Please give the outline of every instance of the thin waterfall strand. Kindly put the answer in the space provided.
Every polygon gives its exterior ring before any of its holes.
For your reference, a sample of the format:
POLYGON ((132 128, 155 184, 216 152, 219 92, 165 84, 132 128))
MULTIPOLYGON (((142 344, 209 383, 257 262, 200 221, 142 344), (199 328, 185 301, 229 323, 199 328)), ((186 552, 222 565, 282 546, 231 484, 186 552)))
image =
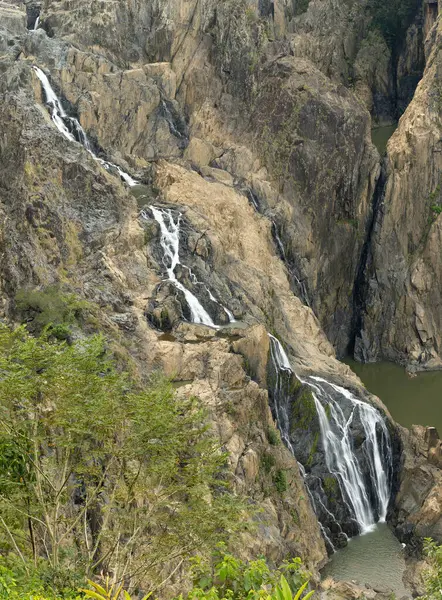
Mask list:
POLYGON ((278 427, 281 436, 286 446, 289 448, 293 455, 295 455, 293 447, 290 440, 290 421, 287 406, 284 400, 285 395, 283 387, 286 378, 292 376, 293 372, 291 368, 289 360, 280 341, 272 335, 268 333, 270 340, 270 354, 276 376, 276 380, 274 388, 274 405, 278 427))
POLYGON ((179 241, 181 213, 179 213, 175 222, 171 209, 167 210, 151 207, 151 210, 155 220, 159 223, 161 232, 161 239, 160 243, 164 253, 164 257, 163 261, 170 281, 183 293, 191 313, 191 319, 194 323, 207 325, 213 327, 217 327, 207 312, 196 297, 176 278, 175 269, 180 263, 179 254, 179 241))
POLYGON ((42 86, 46 99, 46 103, 50 110, 51 118, 58 130, 71 142, 79 141, 95 160, 96 160, 107 170, 115 169, 122 180, 123 179, 130 188, 139 183, 117 165, 99 158, 93 151, 86 133, 77 119, 68 116, 65 112, 59 99, 55 93, 45 73, 38 66, 32 66, 42 86))

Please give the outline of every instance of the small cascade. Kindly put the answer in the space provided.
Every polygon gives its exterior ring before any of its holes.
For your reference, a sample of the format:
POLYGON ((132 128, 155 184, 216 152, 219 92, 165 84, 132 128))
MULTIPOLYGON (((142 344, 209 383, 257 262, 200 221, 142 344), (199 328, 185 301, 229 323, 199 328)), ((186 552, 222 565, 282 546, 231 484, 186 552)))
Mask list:
POLYGON ((305 283, 298 278, 293 265, 291 265, 285 251, 284 245, 278 232, 276 222, 272 219, 272 234, 276 247, 281 258, 285 264, 292 282, 292 285, 296 288, 297 294, 307 307, 311 307, 305 283))
POLYGON ((92 149, 91 145, 86 133, 76 118, 68 116, 64 110, 60 101, 53 89, 45 73, 38 66, 32 66, 41 83, 45 96, 46 103, 49 108, 52 120, 59 131, 71 142, 79 142, 91 155, 96 160, 108 171, 115 170, 123 181, 130 187, 138 184, 138 182, 125 172, 118 166, 97 156, 92 149))
POLYGON ((271 334, 268 334, 270 339, 270 354, 276 376, 276 380, 274 385, 273 396, 274 408, 279 431, 282 438, 286 446, 295 454, 294 449, 290 440, 290 422, 288 410, 288 404, 286 401, 289 391, 290 381, 294 374, 291 368, 289 360, 279 340, 271 334))
MULTIPOLYGON (((319 377, 310 377, 305 380, 298 379, 290 365, 288 357, 279 341, 270 334, 270 355, 276 378, 271 392, 274 413, 283 441, 296 458, 296 440, 291 432, 290 407, 293 400, 293 386, 289 386, 290 378, 295 377, 298 382, 310 390, 319 422, 320 434, 325 460, 326 473, 336 478, 345 507, 344 513, 356 522, 359 533, 365 533, 373 529, 377 521, 385 521, 391 494, 392 466, 392 451, 389 433, 381 413, 371 405, 359 400, 348 390, 319 377), (360 447, 356 449, 355 432, 361 440, 360 447)), ((347 538, 337 518, 324 503, 327 497, 322 486, 323 470, 321 478, 311 470, 308 462, 303 465, 298 461, 300 471, 304 478, 315 512, 332 525, 338 539, 345 544, 347 538)), ((321 522, 321 528, 329 550, 334 551, 333 542, 321 522)))
POLYGON ((35 22, 33 29, 33 31, 36 31, 38 29, 40 22, 40 16, 38 15, 35 22))
MULTIPOLYGON (((210 290, 206 285, 205 288, 209 296, 212 301, 213 302, 219 305, 224 311, 227 315, 230 323, 235 323, 236 321, 232 312, 226 307, 216 299, 210 290)), ((200 282, 195 282, 198 283, 200 282)))
POLYGON ((168 124, 170 133, 181 140, 186 141, 187 137, 185 133, 179 129, 181 123, 177 124, 176 119, 170 107, 168 102, 163 99, 161 101, 161 107, 163 115, 166 120, 168 124))
MULTIPOLYGON (((177 278, 175 271, 176 267, 180 265, 188 269, 192 282, 198 285, 202 285, 192 272, 190 268, 180 263, 179 253, 180 231, 181 213, 179 213, 175 221, 172 210, 150 207, 154 218, 160 226, 161 234, 161 246, 163 250, 163 262, 166 268, 168 278, 178 290, 182 292, 189 307, 191 315, 191 322, 199 324, 203 324, 211 327, 218 328, 208 313, 201 304, 195 295, 182 284, 177 278)), ((204 286, 210 298, 210 300, 221 306, 228 316, 231 323, 235 321, 232 313, 217 300, 207 286, 204 286)), ((142 210, 141 215, 144 219, 148 219, 148 215, 142 210)))

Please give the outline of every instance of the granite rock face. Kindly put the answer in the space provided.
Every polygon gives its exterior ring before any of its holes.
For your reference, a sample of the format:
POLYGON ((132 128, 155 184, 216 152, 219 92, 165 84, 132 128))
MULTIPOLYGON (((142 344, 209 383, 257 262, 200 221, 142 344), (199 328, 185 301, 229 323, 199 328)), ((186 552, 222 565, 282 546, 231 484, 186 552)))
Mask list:
POLYGON ((440 204, 442 199, 440 188, 441 154, 440 150, 441 132, 439 93, 442 58, 439 48, 440 26, 435 23, 427 38, 427 59, 424 75, 409 106, 400 121, 398 129, 389 142, 385 166, 385 186, 380 190, 379 207, 375 221, 365 277, 366 286, 361 331, 356 344, 357 355, 364 360, 375 360, 381 356, 410 365, 416 369, 441 368, 441 299, 439 282, 442 275, 440 246, 441 234, 440 204))

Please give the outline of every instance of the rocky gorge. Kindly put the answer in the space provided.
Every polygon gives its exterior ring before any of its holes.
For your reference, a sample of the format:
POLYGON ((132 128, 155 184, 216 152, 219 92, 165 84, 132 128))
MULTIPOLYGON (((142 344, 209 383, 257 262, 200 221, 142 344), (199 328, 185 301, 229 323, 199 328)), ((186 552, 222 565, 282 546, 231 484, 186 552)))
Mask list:
MULTIPOLYGON (((197 395, 209 409, 214 431, 228 454, 233 484, 262 509, 255 534, 244 533, 240 551, 246 556, 264 555, 274 561, 298 555, 317 577, 329 554, 366 528, 385 518, 408 548, 415 572, 412 591, 419 592, 421 539, 431 537, 442 544, 442 456, 437 432, 416 427, 409 431, 394 422, 381 400, 370 394, 350 368, 338 360, 349 352, 363 362, 389 358, 413 371, 441 368, 441 290, 440 91, 441 31, 437 2, 405 2, 398 23, 382 13, 378 2, 367 0, 62 0, 0 1, 0 317, 8 322, 24 320, 15 298, 19 289, 57 287, 73 292, 96 307, 93 328, 104 332, 121 361, 130 361, 139 378, 160 369, 175 382, 178 394, 197 395), (371 141, 371 128, 400 120, 382 158, 371 141), (326 444, 330 437, 347 440, 345 461, 326 444), (59 106, 51 99, 36 68, 42 71, 59 106)), ((357 595, 362 592, 335 590, 335 595, 357 595)))

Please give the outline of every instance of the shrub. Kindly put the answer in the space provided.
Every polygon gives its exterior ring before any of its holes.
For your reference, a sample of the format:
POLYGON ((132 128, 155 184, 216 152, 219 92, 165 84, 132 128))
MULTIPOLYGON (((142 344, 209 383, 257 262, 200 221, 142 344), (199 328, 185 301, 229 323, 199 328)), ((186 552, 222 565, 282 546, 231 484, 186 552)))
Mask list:
POLYGON ((279 433, 275 428, 271 427, 269 427, 267 431, 267 435, 269 443, 276 446, 280 443, 280 438, 279 433))
POLYGON ((70 335, 70 326, 81 319, 85 310, 90 307, 89 303, 80 299, 75 294, 64 294, 55 286, 51 286, 43 290, 33 289, 19 289, 15 298, 16 306, 21 318, 29 323, 33 332, 39 334, 46 328, 59 340, 68 339, 70 335))
POLYGON ((424 552, 429 562, 429 568, 424 575, 426 594, 421 598, 427 600, 440 600, 442 585, 442 546, 437 544, 429 538, 424 539, 424 552))
POLYGON ((274 456, 268 453, 264 453, 261 458, 261 463, 266 474, 267 473, 268 474, 276 463, 274 456))
POLYGON ((288 490, 288 486, 287 477, 285 471, 281 469, 278 469, 273 479, 274 484, 276 489, 279 493, 283 493, 288 490))
MULTIPOLYGON (((232 600, 257 600, 261 599, 272 600, 292 600, 294 594, 299 594, 298 599, 308 584, 310 574, 303 567, 300 559, 296 558, 282 563, 277 569, 271 570, 264 559, 247 562, 242 561, 228 553, 222 552, 222 547, 210 563, 198 557, 193 560, 192 574, 194 587, 187 596, 187 600, 204 599, 217 600, 228 598, 232 600)), ((307 600, 311 595, 312 591, 303 598, 307 600)), ((175 600, 183 600, 181 596, 175 600)))

